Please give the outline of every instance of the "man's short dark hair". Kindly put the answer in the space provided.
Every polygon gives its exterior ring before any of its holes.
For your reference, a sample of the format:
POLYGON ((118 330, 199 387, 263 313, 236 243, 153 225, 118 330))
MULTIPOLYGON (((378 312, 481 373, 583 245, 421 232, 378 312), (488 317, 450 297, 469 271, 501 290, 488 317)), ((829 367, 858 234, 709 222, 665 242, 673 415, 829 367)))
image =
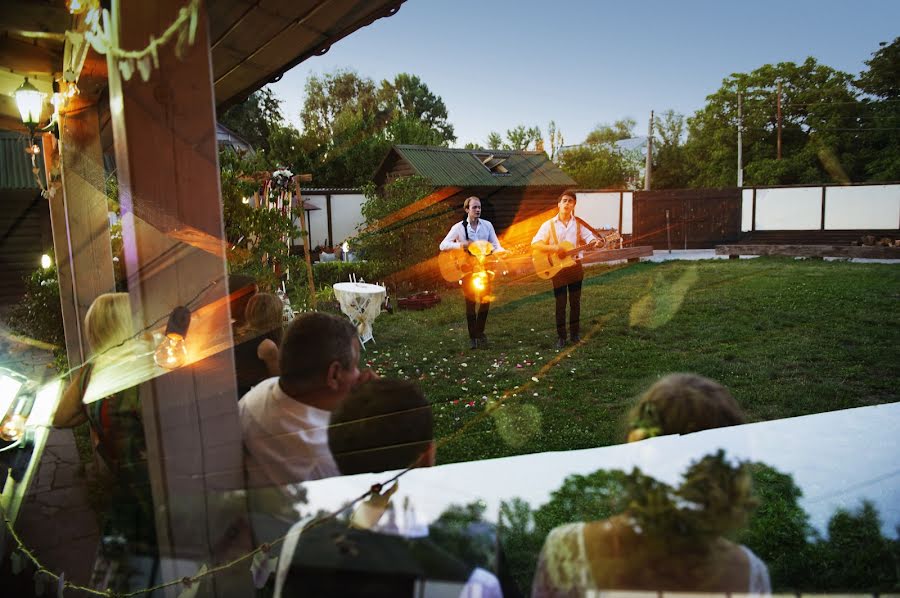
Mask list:
POLYGON ((336 361, 344 368, 351 368, 353 356, 353 343, 357 336, 357 331, 347 318, 343 318, 319 312, 309 312, 301 315, 293 320, 284 334, 280 351, 279 361, 281 376, 284 386, 295 388, 305 386, 324 378, 331 364, 336 361))
POLYGON ((562 200, 565 197, 571 197, 577 203, 577 195, 575 189, 567 189, 561 193, 558 199, 558 202, 562 200))
POLYGON ((347 475, 405 468, 414 465, 433 440, 433 415, 431 406, 415 383, 403 380, 376 379, 362 384, 353 389, 347 399, 332 413, 328 434, 329 447, 341 473, 347 475))

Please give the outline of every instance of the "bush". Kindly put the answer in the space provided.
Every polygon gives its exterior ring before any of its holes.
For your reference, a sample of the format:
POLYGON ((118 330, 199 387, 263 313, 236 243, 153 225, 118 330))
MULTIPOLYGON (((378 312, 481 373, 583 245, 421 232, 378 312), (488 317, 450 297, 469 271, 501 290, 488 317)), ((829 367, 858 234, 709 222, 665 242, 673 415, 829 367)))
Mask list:
POLYGON ((353 262, 321 262, 313 265, 314 279, 317 288, 327 285, 331 286, 340 282, 347 282, 351 274, 355 275, 357 279, 365 279, 365 281, 374 283, 379 282, 378 277, 384 273, 378 262, 364 261, 357 261, 353 262))
POLYGON ((54 345, 54 359, 57 369, 64 371, 68 366, 66 356, 64 331, 57 270, 53 259, 53 265, 47 269, 39 268, 24 278, 26 290, 21 302, 13 307, 10 313, 9 325, 15 332, 42 342, 54 345))

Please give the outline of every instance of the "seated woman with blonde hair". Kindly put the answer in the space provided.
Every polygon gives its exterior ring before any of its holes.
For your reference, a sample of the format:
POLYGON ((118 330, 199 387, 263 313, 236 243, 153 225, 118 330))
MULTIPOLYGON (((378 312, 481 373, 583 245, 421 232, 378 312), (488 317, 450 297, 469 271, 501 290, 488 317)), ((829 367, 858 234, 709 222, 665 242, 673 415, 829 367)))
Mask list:
POLYGON ((117 367, 126 367, 121 360, 134 356, 130 342, 134 335, 130 302, 128 293, 108 293, 99 296, 92 304, 85 316, 84 331, 91 353, 91 359, 79 368, 62 394, 53 421, 54 427, 71 428, 89 421, 94 448, 113 476, 111 507, 112 511, 106 519, 107 528, 103 535, 120 533, 130 540, 143 542, 150 550, 155 544, 155 530, 147 464, 146 447, 138 385, 127 388, 86 404, 83 400, 91 383, 92 373, 117 367))
MULTIPOLYGON (((766 565, 747 548, 724 538, 743 527, 755 506, 749 463, 730 463, 721 450, 690 464, 679 487, 672 487, 634 470, 626 479, 622 513, 601 521, 571 523, 554 528, 548 535, 540 555, 531 596, 586 596, 603 590, 666 591, 764 594, 772 591, 766 565)), ((744 423, 744 415, 727 389, 712 380, 689 374, 673 374, 657 382, 643 395, 629 416, 629 441, 665 434, 686 433, 744 423)))

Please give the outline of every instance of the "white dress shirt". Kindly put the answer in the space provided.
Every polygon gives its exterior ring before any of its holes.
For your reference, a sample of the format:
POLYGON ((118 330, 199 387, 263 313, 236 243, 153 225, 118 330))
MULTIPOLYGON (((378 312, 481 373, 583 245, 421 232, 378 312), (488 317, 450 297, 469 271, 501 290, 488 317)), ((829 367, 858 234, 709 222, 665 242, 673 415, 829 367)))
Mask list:
MULTIPOLYGON (((574 215, 570 218, 568 223, 564 224, 557 215, 543 223, 530 243, 534 244, 538 243, 549 244, 558 244, 564 241, 571 243, 575 247, 593 242, 597 238, 587 226, 580 225, 574 215), (553 234, 555 231, 555 241, 553 234)), ((575 258, 579 259, 583 258, 583 252, 580 252, 575 258)))
POLYGON ((500 244, 492 224, 488 221, 480 218, 474 227, 467 217, 465 221, 465 229, 462 222, 457 222, 450 230, 444 239, 440 244, 440 251, 462 248, 466 240, 466 232, 468 232, 468 241, 484 240, 490 242, 493 248, 493 252, 496 253, 505 251, 500 244))

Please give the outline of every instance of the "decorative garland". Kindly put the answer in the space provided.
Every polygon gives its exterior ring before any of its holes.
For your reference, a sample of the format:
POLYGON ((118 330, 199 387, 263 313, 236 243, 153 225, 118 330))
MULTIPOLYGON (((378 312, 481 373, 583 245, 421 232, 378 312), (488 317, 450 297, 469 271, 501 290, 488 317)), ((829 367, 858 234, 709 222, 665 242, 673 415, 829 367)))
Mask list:
POLYGON ((157 38, 151 35, 148 45, 141 50, 123 50, 114 41, 109 10, 94 7, 88 12, 85 22, 91 28, 83 34, 94 50, 117 61, 118 68, 123 78, 128 81, 137 69, 143 81, 148 81, 153 69, 159 69, 158 49, 176 37, 174 52, 177 58, 182 60, 187 46, 195 43, 200 4, 200 0, 190 0, 189 4, 181 8, 175 21, 157 38))

